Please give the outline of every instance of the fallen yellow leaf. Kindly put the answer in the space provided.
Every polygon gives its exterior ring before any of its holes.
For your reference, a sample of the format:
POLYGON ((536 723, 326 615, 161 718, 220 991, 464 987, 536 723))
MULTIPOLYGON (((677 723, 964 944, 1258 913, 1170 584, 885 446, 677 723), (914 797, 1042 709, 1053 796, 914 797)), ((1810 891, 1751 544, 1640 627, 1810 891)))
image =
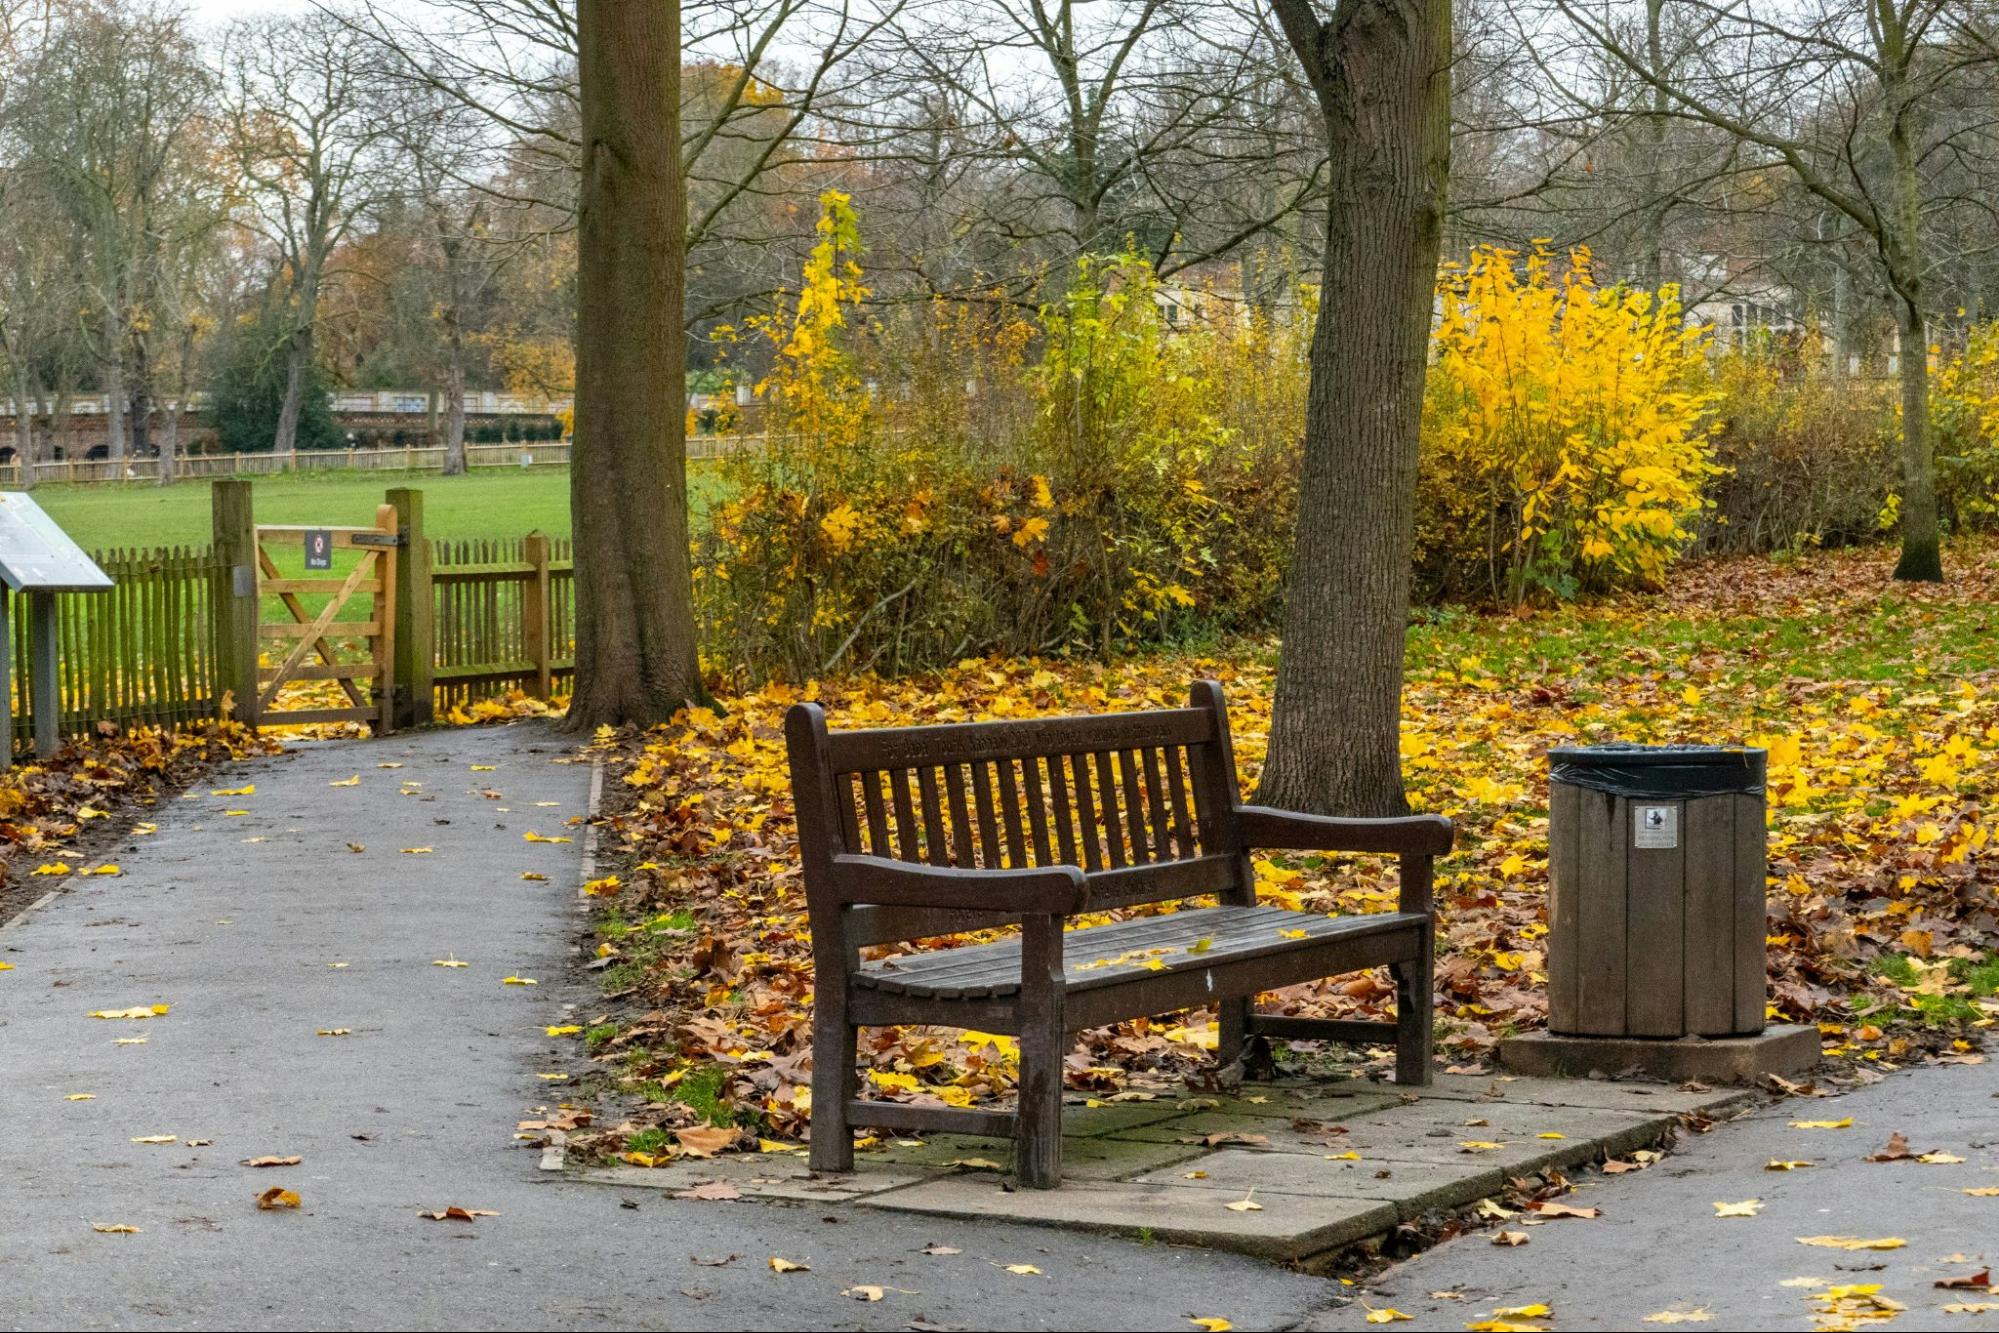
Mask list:
POLYGON ((1413 1316, 1392 1308, 1376 1308, 1369 1310, 1365 1317, 1365 1322, 1372 1324, 1386 1324, 1394 1322, 1412 1320, 1413 1316))
POLYGON ((93 1231, 105 1234, 139 1234, 140 1228, 125 1224, 94 1223, 92 1227, 93 1231))
POLYGON ((96 1019, 140 1020, 165 1015, 169 1012, 170 1006, 166 1004, 156 1004, 149 1006, 134 1007, 121 1010, 93 1011, 89 1016, 96 1019))
POLYGON ((327 784, 332 787, 355 787, 359 785, 360 781, 360 776, 358 773, 346 779, 331 781, 327 784))
POLYGON ((1800 1244, 1851 1251, 1866 1250, 1890 1250, 1905 1247, 1906 1241, 1900 1238, 1889 1238, 1867 1239, 1845 1236, 1820 1236, 1797 1238, 1800 1244))
POLYGON ((768 1264, 771 1270, 778 1273, 784 1273, 810 1271, 809 1265, 794 1262, 778 1257, 769 1258, 768 1264))
POLYGON ((1789 1122, 1789 1127, 1799 1129, 1842 1129, 1849 1128, 1854 1124, 1851 1116, 1837 1120, 1795 1120, 1789 1122))
POLYGON ((1758 1215, 1763 1205, 1761 1199, 1750 1199, 1736 1203, 1714 1202, 1715 1215, 1722 1218, 1735 1217, 1754 1217, 1758 1215))

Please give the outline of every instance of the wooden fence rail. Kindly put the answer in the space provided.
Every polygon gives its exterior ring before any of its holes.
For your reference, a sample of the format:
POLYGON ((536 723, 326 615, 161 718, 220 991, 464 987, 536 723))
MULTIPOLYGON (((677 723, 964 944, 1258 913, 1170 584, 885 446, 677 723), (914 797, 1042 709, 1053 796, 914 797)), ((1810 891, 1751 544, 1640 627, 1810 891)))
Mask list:
MULTIPOLYGON (((55 594, 58 653, 59 734, 72 739, 94 733, 100 724, 172 726, 219 715, 220 697, 215 599, 226 569, 210 549, 177 547, 146 551, 118 549, 96 553, 95 560, 116 583, 108 592, 55 594)), ((31 749, 33 731, 29 687, 33 629, 26 597, 8 597, 13 660, 11 709, 17 750, 31 749)))
POLYGON ((520 538, 429 543, 433 687, 436 707, 445 710, 510 689, 518 689, 547 700, 572 674, 574 643, 573 572, 570 541, 533 534, 520 538))

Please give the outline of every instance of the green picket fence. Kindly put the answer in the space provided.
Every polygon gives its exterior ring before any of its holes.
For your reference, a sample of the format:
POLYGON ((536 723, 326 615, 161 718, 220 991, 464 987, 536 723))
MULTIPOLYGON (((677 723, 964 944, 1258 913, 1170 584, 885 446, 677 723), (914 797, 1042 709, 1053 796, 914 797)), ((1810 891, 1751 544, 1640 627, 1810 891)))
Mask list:
MULTIPOLYGON (((58 645, 59 734, 71 739, 97 733, 101 727, 151 724, 171 726, 219 715, 216 622, 212 606, 227 572, 210 549, 177 547, 152 550, 116 549, 95 553, 94 559, 116 583, 108 592, 55 594, 58 645)), ((32 750, 33 729, 29 690, 33 643, 27 598, 8 598, 12 620, 12 706, 16 752, 32 750)))

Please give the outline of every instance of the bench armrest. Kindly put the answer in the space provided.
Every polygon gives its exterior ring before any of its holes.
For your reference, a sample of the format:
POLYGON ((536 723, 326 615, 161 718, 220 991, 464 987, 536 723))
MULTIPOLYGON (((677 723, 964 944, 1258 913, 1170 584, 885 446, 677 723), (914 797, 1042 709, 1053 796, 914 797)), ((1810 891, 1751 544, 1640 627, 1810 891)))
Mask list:
POLYGON ((841 904, 873 904, 1066 916, 1083 910, 1088 897, 1084 871, 1067 865, 1016 869, 976 869, 927 865, 868 855, 848 854, 833 857, 833 882, 841 904))
POLYGON ((1387 818, 1345 818, 1313 815, 1245 804, 1234 811, 1243 845, 1266 850, 1333 851, 1439 856, 1451 850, 1455 831, 1450 820, 1433 814, 1387 818))

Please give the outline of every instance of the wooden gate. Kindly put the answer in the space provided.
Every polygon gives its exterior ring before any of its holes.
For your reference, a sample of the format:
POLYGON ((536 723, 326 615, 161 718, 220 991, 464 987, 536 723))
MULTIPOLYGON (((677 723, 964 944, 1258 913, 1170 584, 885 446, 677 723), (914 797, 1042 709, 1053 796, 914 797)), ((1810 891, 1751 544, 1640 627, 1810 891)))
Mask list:
POLYGON ((370 721, 379 734, 392 730, 395 570, 399 540, 397 510, 386 503, 378 508, 373 528, 257 525, 256 536, 260 608, 257 724, 286 725, 351 721, 370 721), (281 689, 289 681, 335 681, 348 700, 346 706, 276 709, 281 689), (270 552, 277 548, 302 551, 304 576, 284 573, 270 552), (341 615, 350 603, 366 594, 371 610, 366 619, 341 615), (333 572, 339 551, 360 553, 344 576, 333 572), (328 600, 314 613, 301 598, 323 596, 328 600), (286 616, 271 620, 274 600, 286 616), (359 681, 369 681, 370 694, 364 698, 359 681))

